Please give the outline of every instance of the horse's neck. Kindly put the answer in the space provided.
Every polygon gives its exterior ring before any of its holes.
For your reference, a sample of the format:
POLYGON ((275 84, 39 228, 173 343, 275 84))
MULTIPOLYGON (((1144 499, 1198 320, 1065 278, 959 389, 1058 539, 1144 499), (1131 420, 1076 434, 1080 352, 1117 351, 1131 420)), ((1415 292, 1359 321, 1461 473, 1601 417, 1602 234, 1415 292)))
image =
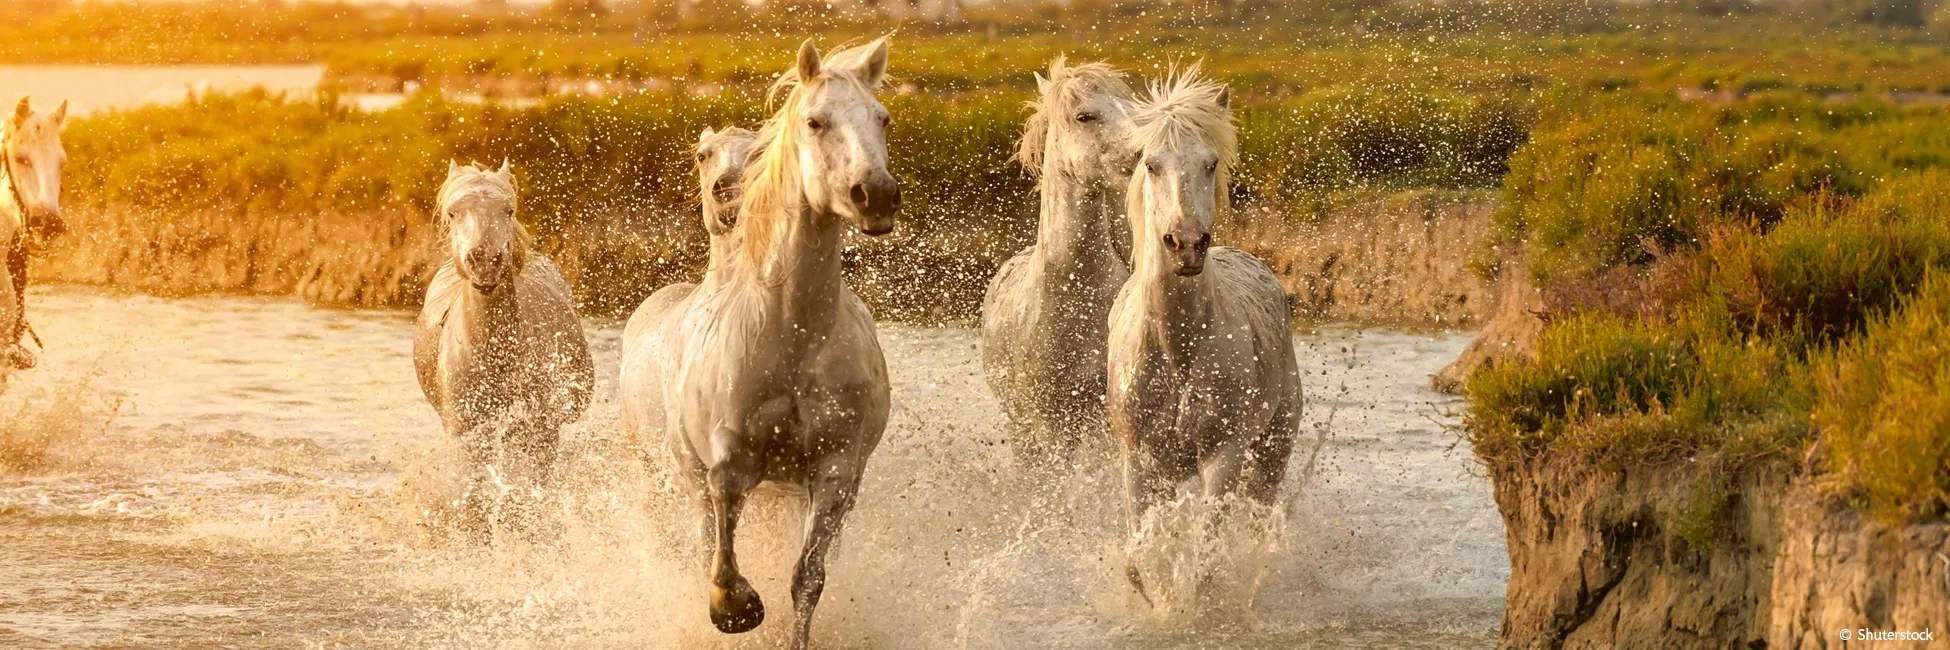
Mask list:
POLYGON ((1212 275, 1216 270, 1208 257, 1206 271, 1191 277, 1177 276, 1166 253, 1161 246, 1142 242, 1134 257, 1136 264, 1130 281, 1137 284, 1135 295, 1137 304, 1144 314, 1144 321, 1153 334, 1145 339, 1161 347, 1167 361, 1182 370, 1194 359, 1201 341, 1211 334, 1214 305, 1214 282, 1212 275))
POLYGON ((783 222, 773 229, 766 255, 750 275, 767 306, 767 315, 777 314, 780 318, 765 318, 765 327, 793 340, 821 337, 839 313, 841 299, 845 292, 840 252, 842 218, 837 215, 818 213, 800 206, 801 214, 780 216, 783 222))
POLYGON ((1041 189, 1041 205, 1035 254, 1032 263, 1043 279, 1041 290, 1046 294, 1071 295, 1108 286, 1119 263, 1111 246, 1112 211, 1119 208, 1106 191, 1093 191, 1046 170, 1041 189))
POLYGON ((484 293, 462 280, 464 286, 458 287, 458 296, 449 317, 450 322, 457 320, 462 335, 467 339, 474 354, 489 358, 510 358, 518 353, 522 343, 517 278, 491 293, 484 293))

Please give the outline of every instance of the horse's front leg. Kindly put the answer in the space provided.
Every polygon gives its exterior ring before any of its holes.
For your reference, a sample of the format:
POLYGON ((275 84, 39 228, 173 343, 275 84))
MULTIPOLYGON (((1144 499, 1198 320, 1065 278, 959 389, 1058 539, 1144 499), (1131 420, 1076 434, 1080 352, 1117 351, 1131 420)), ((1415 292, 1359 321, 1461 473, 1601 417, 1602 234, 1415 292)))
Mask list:
POLYGON ((735 532, 747 492, 760 482, 762 450, 735 448, 737 435, 721 427, 712 437, 714 446, 719 446, 716 461, 707 471, 707 489, 715 538, 711 577, 712 591, 710 613, 714 625, 724 633, 735 634, 751 630, 763 622, 764 607, 757 593, 739 572, 734 545, 735 532), (731 444, 720 443, 726 439, 734 440, 731 444))
POLYGON ((796 622, 793 647, 802 650, 809 647, 814 612, 823 592, 826 576, 826 556, 846 517, 854 505, 864 468, 848 454, 833 454, 832 457, 815 460, 808 489, 807 530, 803 549, 796 566, 792 589, 796 622))
MULTIPOLYGON (((1174 483, 1166 473, 1158 456, 1160 451, 1140 435, 1124 438, 1124 447, 1122 455, 1128 530, 1133 541, 1141 534, 1144 516, 1158 504, 1168 499, 1174 488, 1174 483)), ((1148 592, 1135 557, 1127 559, 1126 578, 1148 605, 1155 605, 1148 592)))

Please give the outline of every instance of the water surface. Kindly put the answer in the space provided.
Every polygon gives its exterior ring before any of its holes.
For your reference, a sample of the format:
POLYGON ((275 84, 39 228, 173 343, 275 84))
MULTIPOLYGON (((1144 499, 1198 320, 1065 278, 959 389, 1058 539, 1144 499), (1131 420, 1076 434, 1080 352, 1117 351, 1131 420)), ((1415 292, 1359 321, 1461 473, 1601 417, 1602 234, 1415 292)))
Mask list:
MULTIPOLYGON (((50 347, 43 369, 20 376, 1 398, 0 491, 0 624, 0 647, 207 646, 514 647, 778 647, 790 615, 786 587, 797 521, 780 499, 760 499, 741 534, 743 564, 772 609, 765 627, 742 637, 721 636, 709 626, 691 526, 666 481, 617 430, 614 382, 619 322, 587 322, 599 369, 598 401, 564 436, 567 480, 554 511, 563 529, 551 543, 464 548, 443 543, 426 524, 424 491, 441 469, 444 436, 412 377, 409 312, 323 310, 287 300, 227 297, 170 299, 57 286, 31 294, 33 321, 50 347)), ((1509 569, 1490 488, 1452 431, 1457 400, 1426 391, 1426 376, 1458 353, 1468 337, 1333 329, 1296 337, 1309 398, 1306 434, 1286 485, 1286 519, 1248 623, 1227 625, 1155 615, 1141 605, 1121 578, 1122 515, 1108 461, 1100 458, 1057 487, 1028 483, 1014 471, 993 399, 982 382, 976 332, 886 325, 881 332, 894 382, 894 416, 832 564, 815 634, 822 647, 1076 647, 1491 648, 1509 569), (1326 440, 1310 471, 1306 453, 1323 430, 1326 440)))

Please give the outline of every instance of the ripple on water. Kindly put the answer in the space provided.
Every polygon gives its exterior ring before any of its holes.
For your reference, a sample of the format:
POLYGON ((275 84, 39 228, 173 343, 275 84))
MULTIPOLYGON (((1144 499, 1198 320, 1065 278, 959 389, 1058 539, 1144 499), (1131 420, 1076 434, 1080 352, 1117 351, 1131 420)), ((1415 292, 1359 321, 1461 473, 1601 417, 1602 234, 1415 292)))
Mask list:
MULTIPOLYGON (((614 377, 619 321, 588 322, 599 365, 598 397, 587 418, 564 433, 564 488, 545 506, 562 534, 545 544, 510 541, 485 550, 444 546, 428 527, 429 495, 443 478, 444 437, 414 382, 410 362, 411 313, 313 309, 288 301, 230 297, 164 299, 58 287, 32 295, 41 333, 49 340, 48 364, 9 388, 0 405, 46 415, 37 424, 59 429, 31 467, 0 468, 0 574, 19 576, 0 585, 0 646, 345 644, 382 647, 773 647, 785 639, 787 577, 800 517, 779 498, 758 498, 740 538, 742 560, 773 612, 752 635, 725 638, 706 622, 695 520, 662 471, 617 430, 614 377), (57 395, 88 397, 47 416, 57 395)), ((838 549, 816 628, 822 645, 846 647, 1490 647, 1508 573, 1500 525, 1487 485, 1452 432, 1454 400, 1427 392, 1425 376, 1460 350, 1467 338, 1332 329, 1295 338, 1307 376, 1308 421, 1248 624, 1190 623, 1149 612, 1124 583, 1125 539, 1115 466, 1101 453, 1055 483, 1024 482, 1012 469, 997 407, 983 384, 975 332, 888 325, 881 329, 894 382, 894 415, 838 549)))

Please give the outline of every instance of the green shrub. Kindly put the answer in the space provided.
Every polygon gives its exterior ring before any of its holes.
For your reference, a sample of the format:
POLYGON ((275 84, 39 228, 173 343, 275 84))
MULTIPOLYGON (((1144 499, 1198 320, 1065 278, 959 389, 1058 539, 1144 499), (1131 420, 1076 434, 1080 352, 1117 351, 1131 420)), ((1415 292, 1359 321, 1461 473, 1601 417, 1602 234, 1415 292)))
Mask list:
POLYGON ((1819 401, 1812 415, 1828 451, 1822 459, 1836 486, 1857 498, 1872 515, 1888 521, 1939 517, 1950 511, 1950 273, 1938 267, 1896 311, 1872 320, 1863 336, 1842 346, 1832 358, 1817 369, 1819 401))

